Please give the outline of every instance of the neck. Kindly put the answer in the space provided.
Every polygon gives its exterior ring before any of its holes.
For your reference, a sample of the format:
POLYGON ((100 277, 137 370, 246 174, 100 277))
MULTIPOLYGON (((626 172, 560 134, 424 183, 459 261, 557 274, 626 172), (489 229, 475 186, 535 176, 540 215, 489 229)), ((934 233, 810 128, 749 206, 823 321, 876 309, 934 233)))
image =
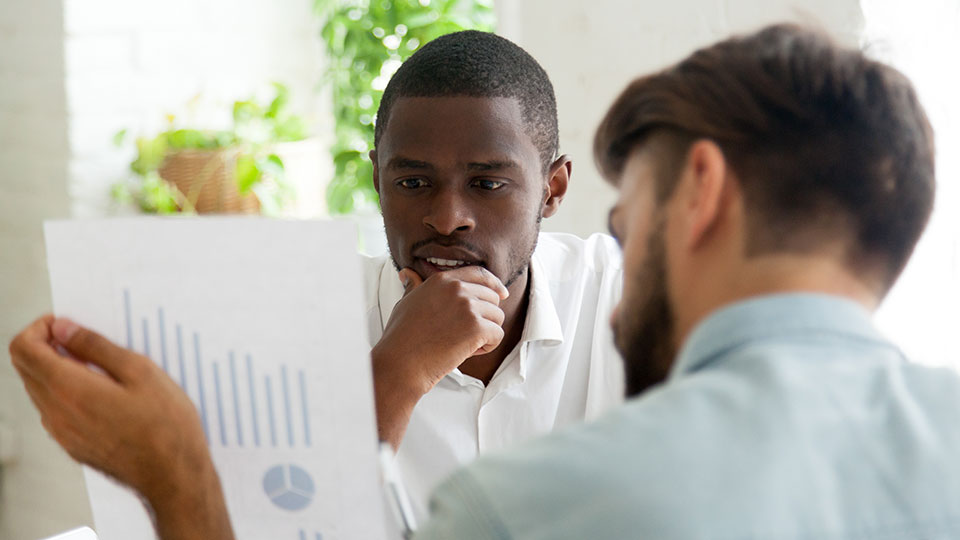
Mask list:
POLYGON ((693 287, 685 297, 686 310, 679 304, 676 309, 676 343, 681 344, 697 324, 719 308, 740 301, 759 296, 790 293, 817 293, 831 295, 853 300, 873 312, 879 305, 882 287, 879 281, 875 282, 854 273, 831 256, 780 254, 754 257, 730 271, 703 281, 703 286, 693 287))
POLYGON ((530 271, 528 266, 527 270, 509 286, 510 296, 500 304, 505 316, 503 325, 504 337, 499 346, 489 353, 468 358, 459 367, 460 371, 465 374, 481 380, 485 385, 489 383, 494 374, 506 358, 519 342, 522 335, 529 301, 530 271))

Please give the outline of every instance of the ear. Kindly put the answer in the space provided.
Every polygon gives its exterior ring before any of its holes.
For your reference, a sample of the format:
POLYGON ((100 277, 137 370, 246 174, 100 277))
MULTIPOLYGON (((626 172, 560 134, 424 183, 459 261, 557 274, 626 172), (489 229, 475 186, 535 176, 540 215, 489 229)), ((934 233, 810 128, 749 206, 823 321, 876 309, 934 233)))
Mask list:
POLYGON ((572 172, 572 160, 566 155, 560 155, 550 166, 548 170, 548 176, 544 199, 542 206, 541 213, 542 217, 549 217, 555 214, 559 207, 566 193, 570 180, 572 172))
POLYGON ((681 191, 682 197, 680 201, 685 223, 685 244, 692 249, 701 245, 718 224, 723 216, 729 201, 725 196, 729 182, 727 165, 723 152, 715 142, 707 140, 700 140, 693 143, 688 152, 682 182, 684 187, 681 191))
POLYGON ((373 185, 378 196, 380 196, 379 175, 379 171, 377 158, 377 154, 375 148, 369 152, 368 156, 372 163, 372 179, 373 185))

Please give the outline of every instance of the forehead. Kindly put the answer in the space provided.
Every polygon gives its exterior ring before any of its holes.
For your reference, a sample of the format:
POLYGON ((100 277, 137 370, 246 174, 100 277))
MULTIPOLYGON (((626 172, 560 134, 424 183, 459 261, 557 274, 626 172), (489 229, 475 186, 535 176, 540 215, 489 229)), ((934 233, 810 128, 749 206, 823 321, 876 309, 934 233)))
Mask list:
POLYGON ((393 105, 387 125, 377 148, 379 162, 384 165, 392 156, 399 155, 432 163, 461 162, 495 159, 509 159, 527 166, 539 166, 539 155, 523 123, 522 110, 518 99, 506 97, 477 97, 456 96, 452 97, 400 97, 393 105))

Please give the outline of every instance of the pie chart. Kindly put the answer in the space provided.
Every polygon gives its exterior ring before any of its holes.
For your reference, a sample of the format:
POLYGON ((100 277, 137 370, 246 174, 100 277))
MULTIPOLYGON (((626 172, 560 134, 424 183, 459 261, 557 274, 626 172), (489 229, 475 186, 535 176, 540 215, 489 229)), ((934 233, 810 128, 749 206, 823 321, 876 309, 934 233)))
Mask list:
POLYGON ((263 478, 263 488, 266 495, 277 507, 290 511, 301 510, 309 505, 315 493, 315 488, 313 480, 307 471, 300 467, 292 464, 279 464, 268 469, 263 478))

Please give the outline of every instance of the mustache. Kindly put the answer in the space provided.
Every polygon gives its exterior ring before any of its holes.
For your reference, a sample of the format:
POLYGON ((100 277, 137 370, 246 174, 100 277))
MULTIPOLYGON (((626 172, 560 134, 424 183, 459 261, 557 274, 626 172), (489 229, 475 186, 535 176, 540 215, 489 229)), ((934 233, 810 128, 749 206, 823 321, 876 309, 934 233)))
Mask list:
POLYGON ((461 249, 472 254, 482 260, 487 260, 486 254, 476 245, 467 241, 450 236, 443 236, 439 235, 434 237, 418 241, 411 246, 409 250, 411 254, 417 252, 419 249, 429 245, 436 245, 444 247, 453 247, 461 249))

